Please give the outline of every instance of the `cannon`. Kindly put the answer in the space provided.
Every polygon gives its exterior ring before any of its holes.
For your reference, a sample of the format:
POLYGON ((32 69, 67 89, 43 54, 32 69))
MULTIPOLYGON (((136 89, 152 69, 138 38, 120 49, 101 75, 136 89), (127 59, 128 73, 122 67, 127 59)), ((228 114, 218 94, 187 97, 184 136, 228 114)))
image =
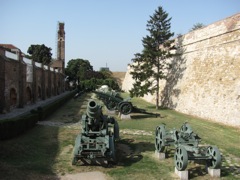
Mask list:
POLYGON ((79 97, 83 94, 84 94, 84 91, 79 91, 74 95, 73 99, 77 99, 79 97))
POLYGON ((114 92, 108 92, 106 93, 95 91, 95 94, 97 94, 98 98, 103 101, 103 102, 107 108, 107 109, 112 110, 116 110, 120 112, 122 114, 127 115, 131 113, 139 113, 153 115, 157 117, 161 115, 160 114, 148 112, 146 110, 138 108, 139 107, 133 106, 134 105, 130 102, 130 98, 123 99, 118 93, 114 92))
POLYGON ((104 92, 98 91, 93 92, 95 93, 100 100, 102 100, 106 107, 110 110, 117 110, 118 106, 118 103, 123 101, 125 100, 121 97, 120 97, 118 93, 113 91, 104 92))
POLYGON ((109 116, 103 115, 102 111, 102 107, 94 100, 89 100, 87 107, 86 114, 82 115, 81 124, 82 122, 82 127, 81 131, 76 138, 74 148, 72 164, 76 165, 79 161, 85 163, 89 160, 94 160, 103 159, 108 162, 113 163, 116 161, 115 146, 115 140, 119 139, 119 127, 117 121, 113 117, 109 116))
POLYGON ((179 131, 174 128, 173 130, 167 131, 165 125, 166 124, 160 124, 162 125, 156 127, 155 135, 155 148, 157 152, 164 152, 165 147, 170 146, 175 146, 174 161, 175 167, 180 171, 182 171, 186 169, 188 164, 188 160, 202 160, 206 162, 207 166, 213 169, 217 169, 220 168, 221 164, 221 155, 219 149, 215 146, 199 146, 201 139, 198 135, 194 133, 191 127, 188 123, 185 122, 181 127, 179 131))

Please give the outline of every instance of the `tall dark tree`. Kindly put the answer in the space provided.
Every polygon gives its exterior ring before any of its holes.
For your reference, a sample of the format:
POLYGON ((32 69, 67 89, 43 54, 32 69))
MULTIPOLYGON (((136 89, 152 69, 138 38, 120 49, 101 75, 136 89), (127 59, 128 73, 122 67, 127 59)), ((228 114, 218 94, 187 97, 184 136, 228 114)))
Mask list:
POLYGON ((69 61, 65 70, 65 73, 68 77, 69 81, 79 82, 77 83, 79 84, 80 79, 81 81, 83 80, 90 79, 89 77, 88 79, 88 74, 93 71, 93 67, 92 66, 88 60, 80 59, 73 59, 69 61))
POLYGON ((143 51, 140 53, 135 54, 135 58, 132 59, 133 62, 131 66, 132 70, 131 75, 135 81, 133 87, 130 91, 131 96, 139 96, 141 97, 149 93, 153 94, 156 93, 156 109, 160 108, 159 107, 159 83, 160 79, 165 79, 165 71, 169 68, 169 64, 167 60, 173 56, 170 50, 174 49, 173 42, 175 40, 171 40, 174 34, 170 31, 171 25, 171 18, 168 17, 168 13, 160 6, 150 18, 150 19, 147 23, 147 30, 150 34, 142 39, 143 51))
POLYGON ((31 56, 30 57, 28 56, 30 58, 37 62, 42 63, 45 65, 47 65, 51 62, 52 58, 51 48, 47 47, 43 44, 41 45, 31 45, 28 49, 27 54, 28 52, 31 56))

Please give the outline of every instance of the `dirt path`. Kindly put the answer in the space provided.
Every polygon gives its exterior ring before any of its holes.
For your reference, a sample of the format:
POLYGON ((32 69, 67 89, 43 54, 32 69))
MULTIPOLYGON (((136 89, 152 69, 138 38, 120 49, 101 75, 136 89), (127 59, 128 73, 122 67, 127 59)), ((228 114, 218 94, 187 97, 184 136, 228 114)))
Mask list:
POLYGON ((110 177, 109 177, 103 173, 98 171, 94 171, 92 172, 86 172, 74 174, 69 174, 62 176, 58 177, 62 180, 81 180, 79 179, 84 180, 110 180, 110 177))

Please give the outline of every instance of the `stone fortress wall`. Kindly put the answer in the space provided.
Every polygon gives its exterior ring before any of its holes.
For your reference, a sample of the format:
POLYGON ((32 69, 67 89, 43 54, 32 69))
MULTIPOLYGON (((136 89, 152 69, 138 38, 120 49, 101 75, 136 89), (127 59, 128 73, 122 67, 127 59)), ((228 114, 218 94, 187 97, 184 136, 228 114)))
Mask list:
MULTIPOLYGON (((173 68, 167 73, 167 80, 161 80, 160 89, 161 93, 160 97, 161 105, 174 109, 177 111, 207 119, 222 123, 240 127, 240 13, 209 25, 205 27, 188 33, 176 39, 176 43, 178 47, 178 52, 180 55, 172 59, 173 68)), ((133 80, 130 74, 131 69, 129 67, 121 88, 125 91, 129 91, 132 87, 133 80)), ((155 95, 148 95, 143 98, 150 102, 155 103, 155 95)))
POLYGON ((23 108, 27 105, 36 103, 38 101, 44 100, 62 93, 65 91, 65 87, 64 76, 60 71, 53 68, 23 57, 20 52, 16 54, 7 49, 0 47, 0 113, 7 113, 16 108, 23 108))

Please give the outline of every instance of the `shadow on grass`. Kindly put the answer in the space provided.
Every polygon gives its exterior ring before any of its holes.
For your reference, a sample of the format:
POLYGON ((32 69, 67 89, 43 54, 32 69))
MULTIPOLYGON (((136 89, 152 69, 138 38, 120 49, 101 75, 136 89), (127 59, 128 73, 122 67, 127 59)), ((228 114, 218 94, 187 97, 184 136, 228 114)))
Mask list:
POLYGON ((155 115, 141 114, 133 114, 135 115, 131 115, 131 119, 138 120, 136 119, 140 119, 153 118, 158 118, 160 117, 155 115))
POLYGON ((135 142, 135 140, 133 139, 123 139, 119 141, 117 145, 117 161, 119 166, 123 166, 126 167, 138 162, 142 160, 143 156, 142 153, 146 151, 153 151, 154 153, 155 146, 153 143, 147 142, 135 142))
POLYGON ((49 176, 54 179, 58 179, 55 173, 52 168, 59 150, 58 137, 58 128, 54 127, 48 127, 38 125, 26 133, 22 135, 15 138, 9 140, 1 141, 0 156, 1 161, 0 164, 0 177, 4 177, 7 179, 40 179, 49 176))
POLYGON ((227 161, 227 157, 222 156, 222 161, 221 172, 221 176, 223 177, 232 176, 230 175, 237 176, 239 179, 240 175, 240 165, 238 164, 239 165, 235 164, 229 164, 227 161))
POLYGON ((189 179, 198 178, 196 177, 204 176, 208 173, 207 172, 205 168, 206 167, 200 166, 195 166, 197 167, 190 168, 188 169, 189 173, 189 179))
MULTIPOLYGON (((145 109, 151 109, 156 110, 156 106, 154 105, 150 105, 145 107, 147 108, 145 109)), ((160 106, 158 110, 170 110, 170 108, 162 106, 161 107, 160 106)))

